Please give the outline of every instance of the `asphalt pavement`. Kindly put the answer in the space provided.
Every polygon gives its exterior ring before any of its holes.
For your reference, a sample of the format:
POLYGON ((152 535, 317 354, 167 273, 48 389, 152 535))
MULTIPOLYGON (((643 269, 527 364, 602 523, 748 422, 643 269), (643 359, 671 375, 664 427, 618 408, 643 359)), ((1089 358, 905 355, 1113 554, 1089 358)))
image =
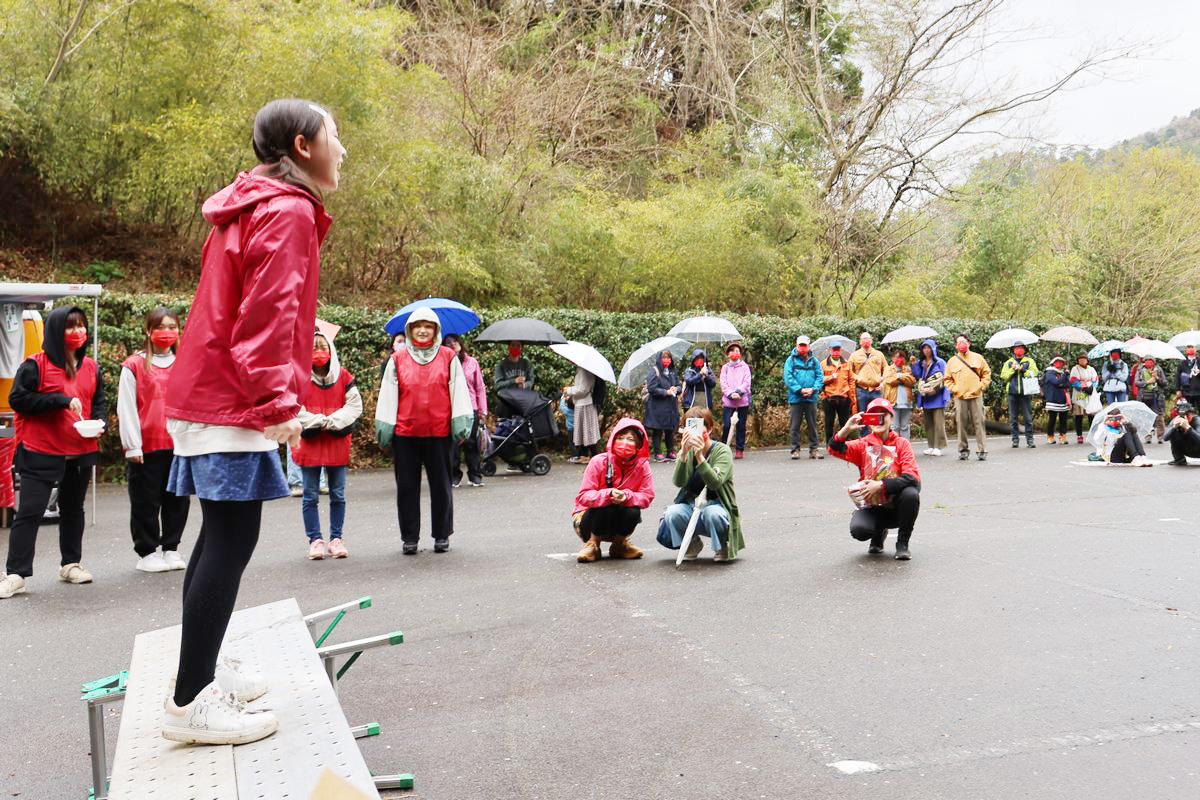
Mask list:
MULTIPOLYGON (((557 461, 547 477, 499 474, 481 489, 455 489, 456 531, 449 554, 434 554, 428 538, 417 556, 401 556, 390 472, 354 472, 348 481, 347 561, 307 562, 298 499, 275 500, 265 506, 262 538, 242 585, 239 608, 294 596, 308 612, 370 594, 375 607, 349 615, 336 635, 348 639, 400 628, 406 643, 364 655, 343 682, 342 701, 351 722, 380 721, 383 734, 360 742, 373 770, 415 772, 414 798, 861 798, 868 800, 1200 798, 1200 493, 1200 469, 1095 467, 1071 464, 1087 454, 1081 445, 1009 450, 1007 439, 992 439, 988 462, 920 456, 923 504, 908 563, 873 556, 848 536, 850 467, 833 459, 792 462, 783 450, 749 451, 734 473, 747 546, 734 564, 702 560, 676 570, 673 554, 653 542, 657 519, 674 495, 670 465, 654 465, 658 495, 633 540, 647 551, 642 560, 577 565, 569 515, 582 468, 557 461)), ((70 586, 57 581, 56 531, 44 526, 28 594, 0 602, 0 797, 79 800, 90 785, 86 718, 78 684, 127 667, 136 633, 178 623, 182 573, 136 573, 123 486, 101 486, 97 522, 85 535, 84 562, 96 576, 94 585, 70 586)), ((189 551, 201 521, 195 504, 182 550, 189 551)), ((109 706, 110 747, 118 727, 120 705, 109 706)), ((1166 446, 1154 445, 1150 457, 1167 459, 1166 446)))

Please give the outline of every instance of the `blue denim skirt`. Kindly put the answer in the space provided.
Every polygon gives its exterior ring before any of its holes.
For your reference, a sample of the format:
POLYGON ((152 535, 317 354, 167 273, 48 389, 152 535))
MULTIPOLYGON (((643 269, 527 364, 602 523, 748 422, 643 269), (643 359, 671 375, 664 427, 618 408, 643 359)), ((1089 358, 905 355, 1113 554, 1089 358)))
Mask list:
POLYGON ((201 500, 224 501, 264 501, 290 496, 277 450, 262 452, 217 453, 194 456, 173 456, 167 490, 178 496, 197 495, 201 500))

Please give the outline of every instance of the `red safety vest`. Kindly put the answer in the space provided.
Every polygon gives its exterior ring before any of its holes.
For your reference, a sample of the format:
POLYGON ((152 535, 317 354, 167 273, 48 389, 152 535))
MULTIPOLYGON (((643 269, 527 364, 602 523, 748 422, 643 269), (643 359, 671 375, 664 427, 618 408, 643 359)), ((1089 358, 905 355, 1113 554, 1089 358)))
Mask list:
MULTIPOLYGON (((19 424, 18 437, 21 444, 29 451, 47 455, 66 456, 87 455, 98 451, 98 438, 84 438, 72 427, 77 418, 68 408, 56 411, 30 415, 16 414, 19 424)), ((44 393, 58 393, 81 399, 83 419, 90 419, 93 396, 97 385, 97 363, 89 357, 84 357, 73 378, 68 377, 65 371, 51 362, 42 351, 30 357, 38 365, 39 377, 38 391, 44 393)))
POLYGON ((450 427, 452 408, 449 386, 451 361, 456 357, 452 349, 442 346, 433 360, 427 365, 418 364, 407 351, 394 353, 393 357, 398 383, 398 397, 397 420, 394 431, 396 436, 427 437, 448 437, 451 432, 450 427))
POLYGON ((166 387, 171 366, 165 368, 157 367, 147 370, 144 356, 133 354, 122 363, 122 367, 130 370, 136 379, 136 391, 137 407, 142 437, 142 449, 144 453, 167 450, 173 450, 173 442, 166 429, 165 406, 166 387))
MULTIPOLYGON (((322 430, 314 436, 301 438, 300 446, 292 450, 293 461, 301 467, 336 466, 348 466, 351 447, 351 435, 337 436, 322 430)), ((301 404, 309 413, 328 415, 345 406, 347 388, 354 379, 353 375, 342 368, 337 381, 329 386, 321 386, 311 382, 301 394, 301 404)))

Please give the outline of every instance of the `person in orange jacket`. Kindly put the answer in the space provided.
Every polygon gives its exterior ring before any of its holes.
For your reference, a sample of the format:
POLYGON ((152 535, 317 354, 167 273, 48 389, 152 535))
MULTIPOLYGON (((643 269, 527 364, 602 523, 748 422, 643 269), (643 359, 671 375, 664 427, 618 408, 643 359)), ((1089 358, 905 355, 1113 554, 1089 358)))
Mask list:
POLYGON ((849 362, 843 358, 841 345, 836 345, 830 348, 830 353, 822 362, 824 390, 822 403, 825 423, 825 438, 827 442, 833 436, 835 419, 839 427, 845 424, 853 412, 855 401, 855 387, 853 374, 849 362))

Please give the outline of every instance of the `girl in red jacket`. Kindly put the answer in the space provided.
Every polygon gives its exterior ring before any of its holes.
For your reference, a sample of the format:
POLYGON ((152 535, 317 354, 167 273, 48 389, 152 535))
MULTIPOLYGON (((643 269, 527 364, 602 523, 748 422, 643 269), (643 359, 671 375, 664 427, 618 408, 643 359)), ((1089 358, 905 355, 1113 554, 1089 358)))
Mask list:
POLYGON ((85 312, 77 307, 59 307, 50 313, 45 326, 43 351, 25 360, 16 372, 9 400, 15 413, 17 446, 15 461, 21 480, 20 503, 10 532, 6 573, 0 580, 0 600, 25 591, 25 579, 31 577, 36 537, 53 488, 58 484, 59 538, 61 557, 60 579, 71 584, 91 583, 92 575, 80 565, 84 524, 84 500, 97 454, 98 433, 92 437, 83 436, 74 423, 84 420, 104 420, 106 413, 104 384, 96 362, 85 354, 90 340, 85 312))
POLYGON ((312 363, 320 245, 331 222, 322 205, 323 194, 337 189, 343 149, 332 116, 307 100, 275 100, 257 112, 252 139, 260 165, 207 200, 202 215, 213 226, 203 250, 201 278, 167 388, 166 415, 175 450, 168 488, 178 495, 198 494, 204 521, 184 581, 180 657, 174 694, 165 704, 163 737, 178 742, 237 745, 269 736, 277 727, 277 718, 269 712, 247 713, 242 704, 267 691, 263 676, 237 670, 237 664, 217 655, 236 601, 240 580, 258 540, 263 501, 289 495, 277 452, 281 443, 300 444, 299 395, 308 386, 312 363))
POLYGON ((318 332, 314 338, 311 379, 301 396, 302 406, 298 417, 303 428, 300 446, 293 451, 293 456, 301 470, 303 478, 302 516, 309 542, 308 559, 319 560, 328 555, 335 559, 348 557, 348 552, 342 540, 345 514, 345 485, 351 446, 351 433, 362 414, 363 403, 353 374, 341 367, 333 340, 318 332), (328 550, 322 537, 318 507, 321 469, 326 471, 330 503, 330 536, 328 550))
POLYGON ((169 308, 160 307, 151 311, 146 317, 144 349, 123 361, 119 380, 117 410, 121 442, 127 461, 127 483, 131 510, 130 525, 135 551, 139 557, 135 568, 146 573, 185 569, 187 564, 178 552, 190 505, 189 498, 166 491, 173 454, 173 443, 166 429, 165 406, 166 385, 174 362, 179 331, 179 317, 169 308))
POLYGON ((829 442, 829 452, 834 456, 858 466, 860 471, 860 482, 853 487, 852 497, 862 506, 852 515, 850 529, 852 537, 859 541, 870 541, 868 553, 881 554, 888 528, 898 528, 895 560, 910 560, 909 543, 920 507, 920 475, 910 442, 890 429, 894 409, 886 399, 876 398, 868 404, 865 414, 878 414, 881 420, 868 426, 870 432, 864 437, 848 441, 851 432, 863 426, 864 412, 856 413, 829 442))
POLYGON ((610 542, 609 556, 613 558, 635 559, 643 556, 642 551, 629 543, 628 539, 641 520, 641 510, 647 508, 654 499, 653 479, 649 463, 649 448, 645 430, 640 422, 631 418, 622 418, 612 429, 605 452, 591 458, 586 468, 576 497, 573 515, 575 532, 585 544, 577 556, 578 562, 592 562, 600 559, 600 542, 610 542))

